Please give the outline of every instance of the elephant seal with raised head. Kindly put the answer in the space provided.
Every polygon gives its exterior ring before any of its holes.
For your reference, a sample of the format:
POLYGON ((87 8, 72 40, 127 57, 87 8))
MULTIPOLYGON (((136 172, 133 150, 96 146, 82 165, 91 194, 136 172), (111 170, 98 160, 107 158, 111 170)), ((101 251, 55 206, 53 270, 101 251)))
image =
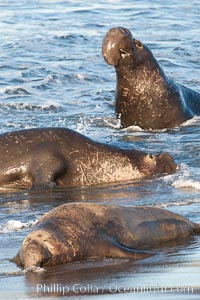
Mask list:
POLYGON ((113 146, 96 142, 72 130, 64 128, 43 128, 39 129, 31 129, 11 132, 0 135, 0 154, 1 158, 0 165, 0 191, 24 189, 35 187, 55 186, 64 187, 86 186, 104 184, 119 181, 131 181, 146 177, 155 174, 159 174, 170 173, 176 171, 177 167, 172 158, 169 154, 150 155, 146 153, 132 149, 123 149, 113 146))
POLYGON ((131 207, 85 203, 71 203, 59 206, 41 217, 38 222, 24 240, 18 253, 14 260, 18 265, 24 268, 41 267, 48 267, 66 263, 77 260, 81 260, 90 258, 117 257, 139 259, 147 258, 155 253, 149 251, 154 246, 158 244, 178 239, 182 239, 194 234, 200 233, 200 225, 194 223, 184 218, 179 215, 166 210, 150 207, 131 207))
POLYGON ((185 121, 200 113, 200 93, 175 82, 166 75, 149 48, 144 44, 133 38, 131 33, 127 28, 117 27, 109 30, 105 36, 102 47, 102 54, 107 63, 115 67, 117 80, 115 111, 117 116, 121 121, 121 128, 136 125, 144 129, 159 129, 176 127, 185 121))

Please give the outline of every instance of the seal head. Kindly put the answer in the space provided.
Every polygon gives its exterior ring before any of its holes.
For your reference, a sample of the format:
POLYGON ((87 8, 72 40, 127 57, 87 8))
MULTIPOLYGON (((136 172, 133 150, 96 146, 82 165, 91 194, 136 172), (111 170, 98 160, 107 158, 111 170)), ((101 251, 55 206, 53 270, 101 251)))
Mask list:
POLYGON ((116 66, 118 65, 121 58, 125 57, 128 52, 130 52, 134 45, 133 44, 133 38, 131 32, 127 29, 120 27, 118 28, 114 28, 109 31, 106 35, 103 41, 102 52, 103 56, 107 63, 111 65, 116 66))
POLYGON ((173 158, 170 154, 166 153, 161 153, 156 155, 150 154, 145 154, 141 155, 140 151, 136 152, 131 149, 130 150, 126 150, 127 157, 129 157, 131 161, 135 171, 136 173, 136 169, 140 170, 140 172, 144 177, 154 175, 166 174, 170 174, 175 172, 179 169, 173 158))
POLYGON ((26 239, 24 242, 22 247, 14 260, 20 267, 28 268, 35 267, 43 267, 47 265, 51 259, 52 255, 48 248, 41 243, 36 240, 34 240, 26 239))
POLYGON ((116 67, 120 65, 124 66, 128 64, 129 67, 135 67, 144 61, 146 62, 148 58, 152 61, 153 55, 147 46, 143 44, 138 40, 134 38, 129 30, 125 28, 120 27, 116 28, 109 30, 105 37, 103 41, 102 50, 102 54, 104 58, 107 63, 116 67))

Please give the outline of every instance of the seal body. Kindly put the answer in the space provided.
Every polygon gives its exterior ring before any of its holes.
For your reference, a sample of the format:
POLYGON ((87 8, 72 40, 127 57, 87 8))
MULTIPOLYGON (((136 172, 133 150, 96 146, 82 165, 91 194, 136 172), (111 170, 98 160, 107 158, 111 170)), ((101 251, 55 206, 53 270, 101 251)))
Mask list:
POLYGON ((137 40, 133 38, 131 32, 125 28, 118 27, 110 29, 103 40, 102 51, 103 56, 107 63, 115 66, 117 80, 115 109, 117 117, 121 119, 121 127, 127 127, 133 125, 137 125, 144 129, 155 129, 172 128, 191 118, 195 115, 200 114, 200 93, 179 84, 175 82, 170 78, 166 76, 163 70, 149 48, 137 40))
POLYGON ((1 157, 0 164, 0 192, 10 189, 16 189, 49 186, 72 187, 76 186, 93 185, 118 181, 123 180, 136 180, 150 175, 174 172, 177 167, 170 155, 166 154, 151 155, 133 149, 127 150, 105 144, 98 143, 72 130, 63 128, 48 128, 44 129, 32 129, 13 132, 0 135, 0 153, 1 157))
POLYGON ((86 203, 72 203, 59 206, 41 217, 38 222, 24 240, 14 261, 20 266, 25 268, 38 267, 47 267, 83 259, 102 257, 129 257, 135 259, 142 259, 155 254, 149 251, 152 246, 162 243, 187 237, 200 232, 200 226, 178 215, 163 209, 148 207, 128 207, 109 205, 105 205, 86 203))

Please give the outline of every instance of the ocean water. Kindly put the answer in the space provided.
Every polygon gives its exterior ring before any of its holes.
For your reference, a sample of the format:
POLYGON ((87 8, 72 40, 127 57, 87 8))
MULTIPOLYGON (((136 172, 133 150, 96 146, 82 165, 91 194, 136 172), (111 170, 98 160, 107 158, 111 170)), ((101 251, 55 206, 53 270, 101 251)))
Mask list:
POLYGON ((31 274, 23 272, 9 260, 17 253, 23 239, 40 216, 59 204, 76 201, 130 205, 147 205, 169 209, 182 215, 195 222, 200 222, 200 117, 196 117, 177 128, 160 131, 144 131, 135 127, 120 130, 114 112, 115 73, 113 68, 105 63, 101 54, 101 46, 104 35, 111 27, 120 26, 129 28, 135 37, 150 47, 168 75, 183 84, 200 91, 200 43, 199 39, 200 17, 200 2, 196 0, 182 1, 113 0, 108 1, 102 0, 96 3, 86 0, 63 1, 59 0, 0 0, 0 133, 25 128, 54 126, 71 128, 97 141, 113 144, 126 148, 132 147, 153 153, 165 151, 173 155, 181 169, 175 174, 136 182, 86 188, 34 191, 27 191, 16 193, 0 194, 0 298, 5 299, 29 299, 37 297, 54 297, 64 294, 67 298, 80 299, 170 299, 199 299, 200 287, 200 236, 195 236, 190 239, 156 248, 160 254, 148 260, 135 262, 129 260, 107 259, 74 263, 31 274), (69 286, 74 291, 68 292, 69 286))

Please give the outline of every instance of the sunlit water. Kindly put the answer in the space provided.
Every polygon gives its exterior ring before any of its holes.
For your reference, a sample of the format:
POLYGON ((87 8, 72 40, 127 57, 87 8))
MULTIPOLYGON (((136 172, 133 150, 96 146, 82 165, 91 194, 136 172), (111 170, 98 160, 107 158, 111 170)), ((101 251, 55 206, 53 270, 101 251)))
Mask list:
MULTIPOLYGON (((165 72, 179 82, 200 91, 200 44, 199 39, 200 17, 200 2, 195 0, 187 1, 116 1, 74 1, 0 0, 0 110, 1 132, 34 127, 60 126, 68 127, 99 141, 128 148, 133 147, 152 153, 166 151, 173 155, 180 168, 176 174, 160 178, 150 179, 139 182, 98 187, 57 190, 29 191, 20 193, 0 195, 0 294, 2 299, 15 297, 21 299, 45 295, 42 290, 37 291, 37 284, 58 284, 69 286, 72 290, 74 284, 85 286, 92 284, 98 288, 102 299, 151 299, 180 299, 198 299, 200 271, 200 237, 196 236, 186 241, 156 249, 161 254, 145 261, 133 262, 126 260, 108 260, 79 262, 32 274, 23 274, 9 259, 16 254, 23 239, 40 216, 59 204, 74 201, 80 201, 132 205, 147 205, 166 208, 183 215, 193 221, 200 222, 200 125, 200 118, 196 117, 179 127, 172 130, 151 132, 132 128, 120 130, 114 114, 115 73, 113 68, 105 63, 101 54, 102 39, 109 28, 116 26, 123 26, 129 28, 137 39, 147 43, 164 68, 165 72), (122 296, 120 288, 155 287, 156 292, 126 293, 122 296), (182 287, 188 287, 194 291, 186 294, 182 287), (172 287, 179 287, 178 293, 169 292, 172 287), (161 292, 161 288, 167 287, 168 292, 161 292), (120 289, 115 291, 115 285, 120 289)), ((84 287, 82 294, 72 299, 78 299, 89 292, 91 299, 96 297, 95 289, 84 292, 84 287)), ((65 294, 70 297, 71 292, 65 294)))

